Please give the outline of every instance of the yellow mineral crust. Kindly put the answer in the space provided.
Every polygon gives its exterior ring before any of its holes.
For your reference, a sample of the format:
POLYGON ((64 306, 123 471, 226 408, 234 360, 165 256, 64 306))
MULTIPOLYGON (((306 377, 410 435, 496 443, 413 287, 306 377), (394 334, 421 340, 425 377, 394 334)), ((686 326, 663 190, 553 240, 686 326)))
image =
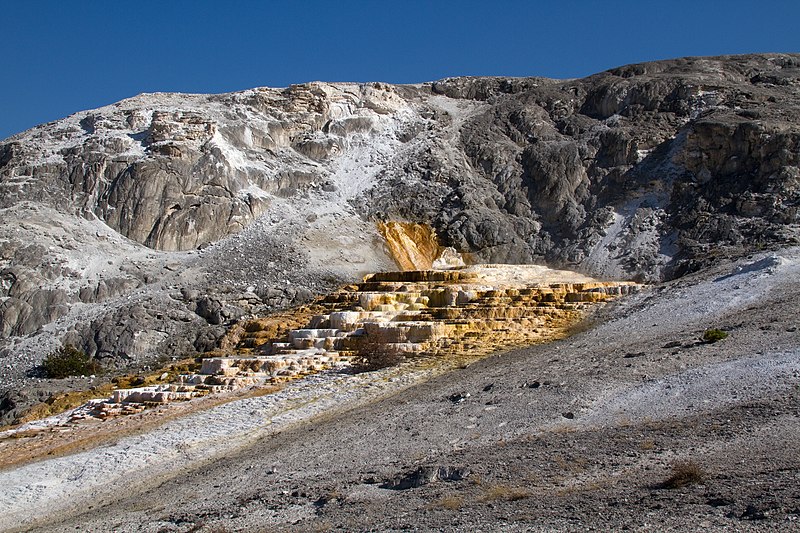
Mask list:
POLYGON ((435 260, 440 256, 443 249, 439 244, 433 229, 429 225, 407 222, 379 222, 378 228, 385 241, 390 254, 401 270, 424 270, 431 269, 435 260))

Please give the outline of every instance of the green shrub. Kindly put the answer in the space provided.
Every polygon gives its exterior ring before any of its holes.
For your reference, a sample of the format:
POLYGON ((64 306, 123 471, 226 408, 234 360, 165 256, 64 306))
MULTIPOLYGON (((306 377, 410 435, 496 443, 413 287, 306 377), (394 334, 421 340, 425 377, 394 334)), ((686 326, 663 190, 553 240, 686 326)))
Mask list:
POLYGON ((707 343, 713 343, 724 339, 728 337, 728 333, 719 329, 713 328, 715 329, 708 329, 703 333, 702 340, 707 343))
POLYGON ((71 345, 67 344, 49 354, 40 365, 45 376, 49 378, 63 378, 71 376, 89 375, 98 373, 100 369, 100 365, 83 352, 71 345))

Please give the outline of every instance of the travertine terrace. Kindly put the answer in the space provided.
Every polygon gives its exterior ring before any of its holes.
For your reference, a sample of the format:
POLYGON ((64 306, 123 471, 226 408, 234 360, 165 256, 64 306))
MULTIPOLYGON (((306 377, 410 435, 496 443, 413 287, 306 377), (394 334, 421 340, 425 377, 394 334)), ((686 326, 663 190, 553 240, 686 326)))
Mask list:
MULTIPOLYGON (((512 346, 548 340, 562 335, 565 328, 578 320, 589 305, 629 293, 637 285, 629 282, 601 282, 572 272, 552 270, 544 267, 515 265, 480 265, 461 269, 390 272, 370 275, 362 283, 346 287, 322 299, 318 304, 323 311, 313 317, 305 327, 289 331, 285 339, 277 341, 263 336, 261 323, 258 319, 246 322, 233 330, 238 349, 256 357, 253 361, 263 361, 261 369, 274 378, 317 370, 327 363, 347 359, 356 353, 373 350, 420 356, 479 356, 512 346)), ((232 358, 213 359, 222 367, 246 360, 232 358)))
POLYGON ((572 272, 531 265, 476 265, 457 269, 386 272, 368 275, 362 283, 344 287, 313 304, 288 313, 244 321, 231 329, 225 343, 229 348, 204 358, 197 373, 179 375, 176 382, 117 390, 106 400, 94 400, 75 410, 69 421, 115 416, 139 412, 147 406, 189 400, 211 393, 230 392, 244 387, 278 383, 332 368, 346 369, 354 358, 367 360, 376 353, 389 354, 396 363, 405 357, 475 359, 504 349, 551 340, 563 336, 566 329, 580 320, 589 307, 635 290, 636 284, 628 282, 603 282, 572 272), (302 327, 292 327, 313 311, 317 311, 302 327))

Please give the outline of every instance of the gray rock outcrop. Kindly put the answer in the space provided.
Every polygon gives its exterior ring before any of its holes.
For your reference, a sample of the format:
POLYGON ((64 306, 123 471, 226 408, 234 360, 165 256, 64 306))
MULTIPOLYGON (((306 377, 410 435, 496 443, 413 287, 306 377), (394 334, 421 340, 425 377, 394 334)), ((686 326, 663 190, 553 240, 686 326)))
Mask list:
POLYGON ((0 142, 0 381, 3 387, 17 386, 49 350, 67 340, 113 366, 136 365, 213 348, 229 322, 246 315, 284 308, 368 272, 393 268, 375 223, 389 220, 432 225, 442 242, 473 262, 545 263, 599 277, 656 281, 702 268, 719 257, 798 242, 800 182, 800 56, 794 53, 706 58, 688 58, 626 66, 574 81, 537 78, 454 78, 412 86, 310 83, 282 89, 262 88, 222 95, 147 94, 37 127, 0 142))
POLYGON ((395 216, 429 220, 455 249, 472 254, 475 261, 544 262, 600 275, 656 280, 697 269, 715 253, 738 253, 749 248, 797 240, 798 188, 798 115, 799 59, 795 54, 717 58, 690 58, 622 67, 580 80, 561 81, 541 79, 459 78, 432 83, 431 92, 471 103, 471 115, 448 100, 454 119, 461 121, 455 153, 443 158, 444 147, 426 146, 408 166, 387 181, 387 186, 372 189, 362 206, 375 217, 395 216), (428 195, 395 195, 402 188, 435 191, 428 195))

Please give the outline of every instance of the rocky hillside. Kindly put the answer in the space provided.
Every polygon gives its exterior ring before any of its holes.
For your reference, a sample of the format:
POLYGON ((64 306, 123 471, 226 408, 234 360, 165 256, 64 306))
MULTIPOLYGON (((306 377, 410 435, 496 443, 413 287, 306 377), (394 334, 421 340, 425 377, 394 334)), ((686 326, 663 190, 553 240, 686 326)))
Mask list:
POLYGON ((689 58, 626 66, 574 81, 537 78, 454 78, 412 86, 312 83, 281 89, 261 88, 223 95, 146 94, 34 128, 0 142, 0 349, 3 389, 18 385, 48 350, 67 341, 112 365, 140 364, 161 356, 171 357, 213 347, 231 321, 248 314, 285 307, 365 273, 392 268, 392 258, 377 228, 380 222, 414 222, 432 226, 442 246, 452 247, 470 262, 543 263, 600 277, 652 281, 678 277, 726 256, 798 242, 800 194, 800 55, 777 54, 708 58, 689 58))

